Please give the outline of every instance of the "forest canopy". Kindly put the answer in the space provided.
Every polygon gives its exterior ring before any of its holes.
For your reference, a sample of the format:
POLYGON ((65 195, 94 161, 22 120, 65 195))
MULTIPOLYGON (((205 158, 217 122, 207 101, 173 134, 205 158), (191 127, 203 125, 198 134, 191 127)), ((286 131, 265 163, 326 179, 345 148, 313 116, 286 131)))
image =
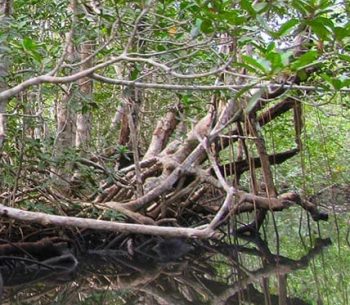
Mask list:
POLYGON ((315 221, 328 220, 327 209, 318 206, 312 195, 333 184, 349 182, 350 78, 350 9, 347 1, 304 0, 282 1, 174 1, 0 0, 0 215, 22 221, 41 224, 168 236, 209 238, 215 236, 221 226, 231 220, 234 232, 249 233, 258 231, 269 213, 295 206, 305 210, 315 221), (249 217, 238 217, 248 212, 249 217))

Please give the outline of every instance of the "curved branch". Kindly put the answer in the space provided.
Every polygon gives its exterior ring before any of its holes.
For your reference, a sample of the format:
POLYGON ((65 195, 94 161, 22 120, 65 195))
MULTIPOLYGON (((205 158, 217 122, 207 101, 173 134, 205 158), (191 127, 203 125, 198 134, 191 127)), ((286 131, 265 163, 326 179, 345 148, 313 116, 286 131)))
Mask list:
POLYGON ((90 68, 73 74, 68 76, 60 77, 55 77, 48 74, 35 77, 27 80, 19 84, 14 87, 1 92, 0 95, 0 101, 5 100, 14 96, 28 88, 37 85, 45 83, 59 84, 73 82, 88 76, 97 70, 108 66, 115 63, 123 60, 125 56, 121 55, 111 59, 103 63, 98 64, 90 68))

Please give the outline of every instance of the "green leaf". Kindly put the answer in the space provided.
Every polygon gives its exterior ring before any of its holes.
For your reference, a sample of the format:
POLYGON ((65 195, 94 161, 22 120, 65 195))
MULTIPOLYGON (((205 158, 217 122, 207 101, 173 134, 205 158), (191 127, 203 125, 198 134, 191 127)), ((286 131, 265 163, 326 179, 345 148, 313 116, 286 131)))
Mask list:
POLYGON ((200 26, 200 30, 204 33, 206 34, 214 32, 213 31, 213 29, 212 20, 208 19, 204 19, 206 20, 203 20, 200 26))
POLYGON ((348 55, 342 54, 340 54, 338 55, 340 59, 344 60, 350 63, 350 56, 348 55))
POLYGON ((311 27, 311 28, 316 35, 321 39, 325 40, 330 39, 332 39, 332 33, 331 29, 334 27, 333 23, 330 19, 323 17, 318 17, 306 23, 311 27))
POLYGON ((282 57, 280 53, 273 52, 269 52, 271 53, 268 53, 266 58, 271 64, 272 70, 277 70, 275 69, 283 68, 284 66, 282 61, 282 57))
POLYGON ((350 79, 346 76, 343 75, 339 77, 332 77, 324 73, 320 75, 323 80, 324 80, 329 84, 335 89, 338 90, 344 87, 348 87, 350 84, 350 79))
POLYGON ((32 58, 38 62, 41 62, 42 60, 42 56, 41 54, 37 52, 34 52, 30 55, 32 55, 32 58))
POLYGON ((138 78, 140 70, 139 72, 139 69, 135 66, 132 70, 130 76, 131 80, 134 80, 138 78))
POLYGON ((335 27, 333 31, 334 31, 335 36, 338 41, 342 41, 345 38, 350 36, 349 30, 345 28, 341 27, 335 27))
POLYGON ((184 106, 191 106, 196 102, 192 99, 192 95, 183 95, 181 99, 182 102, 184 106))
POLYGON ((25 37, 22 42, 23 47, 28 51, 33 51, 37 50, 37 46, 35 42, 30 38, 29 37, 25 37))
POLYGON ((332 79, 332 84, 335 89, 338 90, 342 88, 342 81, 338 79, 332 79))
POLYGON ((243 24, 246 20, 246 18, 242 16, 241 16, 234 10, 229 10, 231 11, 226 11, 221 14, 220 13, 220 18, 221 18, 226 21, 231 25, 239 25, 243 24))
POLYGON ((342 82, 342 84, 343 82, 342 87, 350 87, 350 79, 345 79, 347 80, 343 80, 342 82))
POLYGON ((270 42, 266 49, 266 53, 268 53, 274 50, 275 50, 275 42, 271 42, 271 44, 270 42))
POLYGON ((242 55, 242 58, 246 64, 247 64, 251 67, 254 68, 255 71, 259 70, 261 72, 265 74, 268 72, 265 65, 261 63, 252 57, 246 55, 242 55))
POLYGON ((252 2, 253 1, 245 0, 241 0, 240 2, 241 8, 249 13, 252 17, 256 17, 256 12, 251 4, 252 2))
POLYGON ((161 44, 162 45, 157 45, 156 47, 157 51, 165 51, 166 49, 166 47, 165 46, 161 44))
POLYGON ((314 50, 312 50, 308 52, 299 57, 297 60, 292 63, 292 67, 290 67, 294 70, 299 70, 312 63, 318 58, 318 52, 314 50))
POLYGON ((88 105, 84 104, 81 108, 81 113, 84 114, 88 113, 89 112, 89 108, 88 105))
POLYGON ((259 13, 263 12, 266 9, 268 9, 268 3, 264 2, 259 2, 261 3, 257 2, 259 3, 254 4, 254 10, 259 13))
POLYGON ((314 8, 314 7, 310 5, 310 1, 297 0, 293 0, 292 2, 292 6, 296 9, 301 13, 304 15, 308 14, 313 12, 314 8))
POLYGON ((180 4, 180 9, 183 10, 187 9, 187 8, 190 4, 190 2, 188 1, 181 1, 180 4))
POLYGON ((260 99, 265 89, 262 88, 257 91, 257 92, 253 94, 249 100, 247 105, 245 109, 244 108, 245 113, 249 114, 255 107, 260 101, 260 99))
POLYGON ((279 36, 277 37, 281 37, 285 35, 290 33, 292 28, 296 26, 300 22, 296 19, 294 18, 284 23, 279 29, 276 34, 279 36))
POLYGON ((308 77, 307 72, 306 74, 305 70, 301 69, 302 70, 297 71, 297 75, 300 80, 303 81, 307 79, 308 77))
POLYGON ((281 59, 283 66, 285 66, 289 65, 290 59, 290 58, 293 54, 293 51, 291 50, 284 52, 281 53, 281 59))
POLYGON ((324 73, 320 74, 320 77, 328 83, 332 85, 332 78, 328 75, 324 73))
POLYGON ((265 61, 263 60, 259 60, 257 61, 263 65, 264 65, 266 71, 271 70, 274 72, 278 72, 289 63, 288 59, 286 62, 285 58, 281 58, 283 53, 279 52, 276 51, 276 49, 275 42, 271 42, 267 47, 264 53, 265 53, 265 61))
POLYGON ((36 61, 40 63, 42 59, 42 55, 38 52, 38 46, 31 38, 27 37, 26 37, 22 40, 22 44, 23 48, 26 52, 28 54, 36 61))
POLYGON ((340 75, 340 76, 337 80, 341 81, 340 82, 340 84, 338 88, 335 89, 340 89, 344 87, 349 87, 350 83, 350 77, 349 79, 347 75, 340 75))

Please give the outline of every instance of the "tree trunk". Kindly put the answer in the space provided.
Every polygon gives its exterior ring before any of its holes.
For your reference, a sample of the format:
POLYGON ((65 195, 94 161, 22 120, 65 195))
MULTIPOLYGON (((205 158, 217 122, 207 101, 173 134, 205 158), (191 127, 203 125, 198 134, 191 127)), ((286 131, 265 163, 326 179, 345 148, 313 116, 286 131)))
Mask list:
MULTIPOLYGON (((85 77, 79 80, 80 98, 80 105, 81 111, 78 112, 76 118, 76 128, 75 147, 82 150, 87 150, 89 146, 91 126, 92 115, 91 112, 91 107, 93 87, 93 83, 91 78, 85 77)), ((88 41, 82 44, 80 52, 80 60, 85 61, 81 66, 82 71, 91 67, 92 65, 92 59, 90 58, 93 51, 93 47, 92 42, 88 41)))
MULTIPOLYGON (((1 51, 0 56, 0 92, 1 92, 7 89, 7 84, 5 80, 8 75, 8 71, 10 63, 7 55, 5 51, 1 51)), ((6 28, 8 25, 8 19, 12 14, 13 4, 12 0, 0 0, 0 23, 1 27, 6 28)), ((8 99, 6 98, 4 99, 0 99, 0 153, 2 149, 3 143, 6 137, 6 114, 5 116, 8 99)), ((4 45, 0 45, 0 47, 6 47, 5 43, 4 45)), ((1 50, 4 50, 4 48, 1 48, 1 50)))

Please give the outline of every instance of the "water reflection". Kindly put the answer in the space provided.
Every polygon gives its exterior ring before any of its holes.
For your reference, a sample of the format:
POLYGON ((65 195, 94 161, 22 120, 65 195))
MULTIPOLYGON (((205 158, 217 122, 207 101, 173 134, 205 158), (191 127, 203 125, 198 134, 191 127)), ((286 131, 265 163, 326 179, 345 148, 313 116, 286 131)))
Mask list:
MULTIPOLYGON (((27 255, 8 256, 4 255, 0 257, 0 268, 3 279, 3 287, 2 304, 139 304, 153 305, 226 304, 297 304, 304 305, 311 303, 299 297, 290 296, 287 289, 288 273, 307 267, 311 260, 331 244, 330 239, 318 239, 305 255, 297 259, 293 259, 273 253, 265 242, 260 237, 237 239, 234 243, 217 242, 213 243, 201 242, 192 243, 177 239, 165 240, 150 238, 127 239, 117 248, 113 248, 111 243, 103 247, 77 252, 70 246, 56 256, 40 260, 35 258, 29 250, 29 243, 20 245, 26 248, 27 255)), ((62 249, 62 240, 53 245, 59 244, 62 249)), ((19 245, 12 244, 12 250, 19 245)))

